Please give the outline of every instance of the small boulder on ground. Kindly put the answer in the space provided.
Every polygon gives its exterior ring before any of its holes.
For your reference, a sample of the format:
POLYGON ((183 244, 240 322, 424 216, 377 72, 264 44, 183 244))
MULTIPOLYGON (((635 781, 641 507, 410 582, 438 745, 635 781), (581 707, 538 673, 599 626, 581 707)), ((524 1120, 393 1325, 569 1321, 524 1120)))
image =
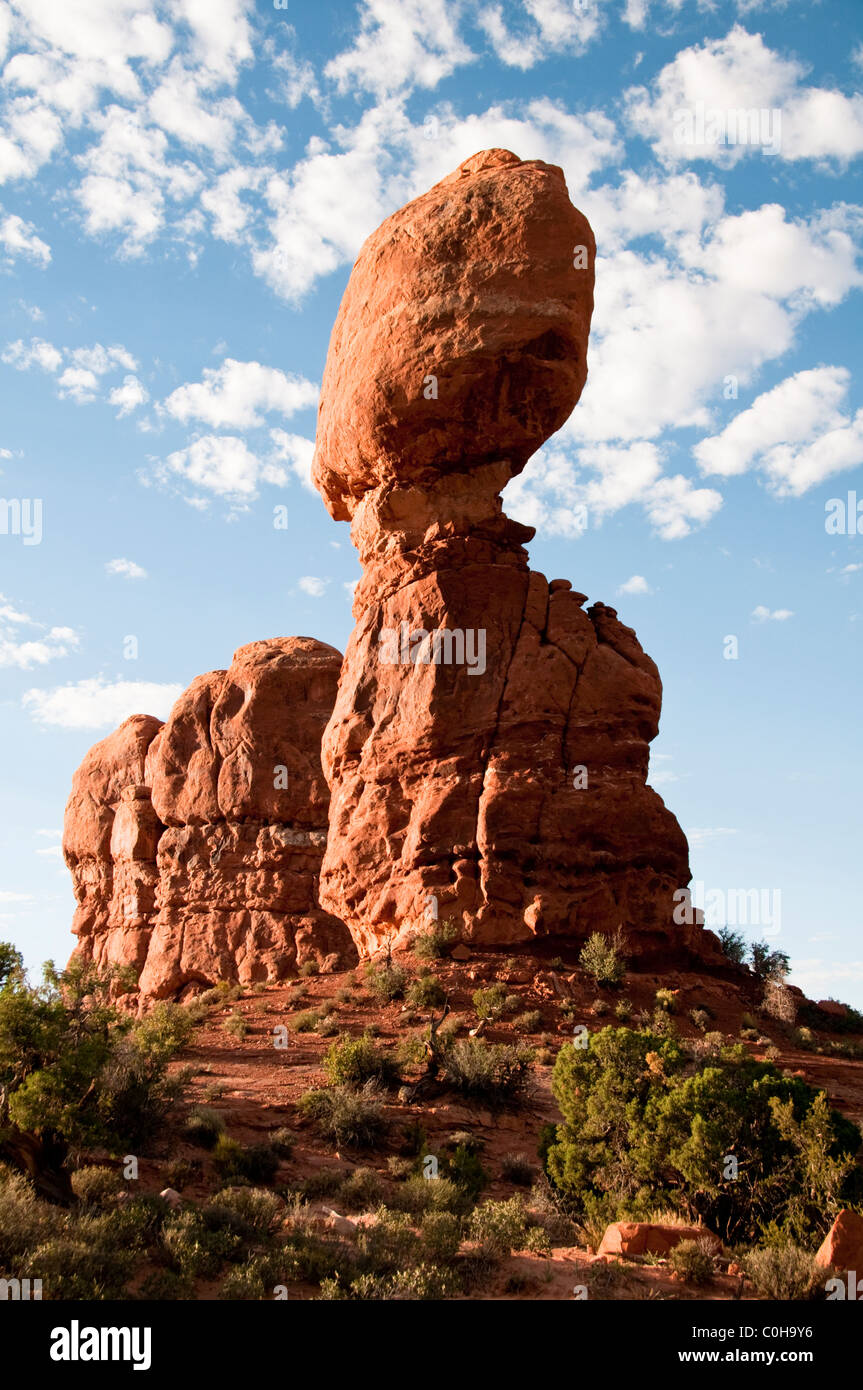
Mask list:
POLYGON ((598 1250, 599 1255, 609 1254, 636 1255, 650 1253, 662 1256, 668 1254, 683 1241, 702 1241, 711 1255, 720 1253, 722 1246, 720 1238, 703 1226, 694 1226, 618 1221, 608 1226, 598 1250))
POLYGON ((863 1217, 849 1209, 843 1209, 838 1214, 815 1256, 815 1263, 820 1267, 860 1271, 863 1275, 863 1217))

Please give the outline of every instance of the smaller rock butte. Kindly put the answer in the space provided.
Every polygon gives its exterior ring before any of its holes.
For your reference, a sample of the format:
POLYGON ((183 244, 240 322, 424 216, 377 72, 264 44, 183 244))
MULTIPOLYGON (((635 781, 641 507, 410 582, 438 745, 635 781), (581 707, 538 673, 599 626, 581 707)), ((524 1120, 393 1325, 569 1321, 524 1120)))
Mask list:
POLYGON ((248 982, 282 978, 313 957, 324 970, 348 963, 357 957, 345 926, 318 906, 317 879, 326 836, 328 792, 320 766, 320 738, 333 703, 341 658, 335 648, 301 636, 256 642, 238 649, 229 670, 199 676, 177 701, 167 722, 136 714, 89 751, 75 775, 65 817, 63 847, 78 902, 73 928, 79 939, 74 955, 101 968, 114 964, 133 967, 145 998, 181 997, 183 991, 222 980, 248 982))

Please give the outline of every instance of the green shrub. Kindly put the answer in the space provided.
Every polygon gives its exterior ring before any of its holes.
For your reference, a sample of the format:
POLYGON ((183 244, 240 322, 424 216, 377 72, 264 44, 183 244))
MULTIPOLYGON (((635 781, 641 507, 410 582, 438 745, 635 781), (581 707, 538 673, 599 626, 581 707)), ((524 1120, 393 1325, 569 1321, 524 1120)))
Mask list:
POLYGON ((369 1034, 355 1037, 345 1034, 332 1044, 323 1058, 323 1066, 331 1085, 361 1087, 371 1080, 385 1085, 397 1080, 398 1070, 394 1060, 389 1054, 377 1046, 369 1034))
POLYGON ((57 1236, 34 1249, 26 1267, 30 1277, 42 1279, 44 1295, 53 1300, 111 1300, 123 1297, 133 1268, 134 1258, 133 1252, 126 1250, 100 1250, 74 1234, 57 1236))
POLYGON ((282 1160, 286 1160, 291 1157, 295 1143, 295 1137, 292 1131, 286 1127, 280 1127, 270 1133, 268 1142, 274 1153, 282 1160))
POLYGON ((438 959, 447 955, 458 939, 458 930, 455 923, 445 920, 436 925, 430 930, 417 937, 411 948, 414 955, 421 959, 438 959))
POLYGON ((530 1187, 537 1176, 534 1166, 526 1155, 522 1153, 505 1155, 501 1162, 501 1173, 504 1180, 519 1186, 530 1187))
POLYGON ((244 1016, 238 1012, 232 1012, 222 1024, 223 1030, 236 1039, 241 1040, 248 1034, 249 1026, 244 1016))
POLYGON ((340 1186, 338 1194, 340 1206, 349 1212, 359 1212, 371 1210, 380 1205, 383 1195, 383 1187, 377 1172, 364 1166, 353 1170, 340 1186))
POLYGON ((656 991, 654 1000, 656 1008, 663 1010, 668 1013, 672 1013, 676 1012, 676 999, 675 992, 668 988, 663 987, 656 991))
POLYGON ((264 1189, 241 1186, 225 1188, 214 1195, 205 1209, 205 1219, 218 1218, 213 1224, 225 1226, 252 1235, 265 1235, 274 1232, 280 1224, 285 1209, 282 1200, 273 1193, 264 1189))
POLYGON ((382 1004, 391 1002, 404 996, 408 980, 408 973, 403 967, 384 962, 380 963, 370 962, 366 965, 364 974, 365 984, 377 1001, 382 1004))
POLYGON ((60 1225, 61 1209, 39 1201, 31 1184, 20 1174, 0 1165, 0 1271, 6 1272, 11 1268, 18 1269, 20 1258, 47 1239, 60 1225))
POLYGON ((72 1174, 72 1186, 76 1196, 84 1207, 101 1208, 113 1204, 117 1196, 124 1186, 123 1179, 117 1171, 106 1166, 84 1166, 72 1174))
POLYGON ((140 1299, 147 1301, 167 1301, 190 1300, 194 1297, 194 1281, 188 1276, 171 1269, 160 1269, 149 1273, 141 1285, 138 1295, 140 1299))
POLYGON ((477 1207, 471 1217, 468 1230, 470 1238, 478 1244, 482 1253, 493 1260, 507 1256, 514 1250, 523 1250, 527 1235, 527 1224, 525 1210, 520 1197, 514 1197, 504 1201, 488 1201, 477 1207))
POLYGON ((790 972, 790 964, 788 954, 777 949, 771 950, 768 944, 763 942, 752 942, 750 949, 750 964, 751 968, 758 978, 764 981, 781 982, 790 972))
POLYGON ((507 1009, 508 998, 505 986, 499 982, 490 986, 478 988, 473 994, 472 1002, 478 1018, 491 1021, 501 1017, 507 1009))
POLYGON ((531 1034, 539 1032, 542 1027, 542 1013, 538 1010, 531 1010, 520 1015, 514 1019, 514 1026, 524 1033, 531 1034))
POLYGON ((735 931, 726 926, 720 929, 717 934, 723 951, 728 960, 736 964, 741 964, 745 961, 746 949, 746 943, 743 934, 735 931))
POLYGON ((303 963, 299 968, 298 973, 300 977, 307 978, 319 975, 320 968, 318 961, 311 957, 303 963))
POLYGON ((669 1262, 673 1272, 686 1282, 698 1286, 708 1283, 713 1276, 713 1258, 698 1240, 683 1240, 670 1253, 669 1262))
POLYGON ((792 1244, 754 1249, 746 1255, 743 1262, 746 1274, 762 1297, 772 1300, 805 1300, 812 1296, 823 1273, 815 1264, 813 1253, 792 1244))
POLYGON ((612 986, 620 983, 625 974, 625 964, 622 958, 622 941, 620 935, 616 933, 613 937, 599 932, 593 932, 580 952, 579 959, 582 968, 600 984, 612 986))
POLYGON ((184 1130, 185 1137, 191 1142, 196 1144, 205 1149, 212 1149, 216 1144, 225 1131, 225 1121, 219 1113, 205 1106, 194 1106, 190 1111, 185 1121, 184 1130))
POLYGON ((472 1198, 465 1188, 445 1176, 430 1180, 417 1174, 400 1185, 393 1193, 390 1204, 393 1209, 418 1218, 431 1211, 445 1211, 457 1214, 463 1214, 471 1204, 472 1198))
POLYGON ((303 1011, 292 1020, 292 1028, 298 1033, 310 1033, 316 1030, 322 1016, 317 1009, 303 1011))
POLYGON ((216 1173, 223 1183, 230 1184, 238 1180, 253 1183, 265 1183, 272 1180, 279 1166, 279 1157, 268 1144, 245 1146, 225 1134, 221 1134, 213 1150, 213 1165, 216 1173))
POLYGON ((430 1210, 424 1214, 421 1225, 421 1239, 424 1253, 429 1260, 438 1263, 447 1263, 453 1261, 458 1254, 461 1241, 461 1223, 456 1213, 440 1210, 430 1210))
POLYGON ((703 1032, 707 1029, 708 1025, 711 1020, 711 1013, 706 1009, 702 1007, 693 1007, 689 1013, 689 1017, 694 1026, 703 1032))
POLYGON ((202 1213, 193 1209, 185 1209, 175 1213, 166 1221, 162 1231, 162 1242, 175 1270, 191 1279, 215 1277, 227 1260, 236 1258, 242 1253, 243 1241, 240 1235, 224 1228, 212 1230, 206 1223, 202 1213))
POLYGON ((495 1106, 515 1108, 526 1100, 530 1085, 531 1051, 521 1046, 493 1045, 480 1038, 458 1039, 442 1050, 442 1070, 445 1080, 462 1095, 495 1106))
POLYGON ((418 1009, 431 1009, 441 1007, 446 1003, 446 992, 439 979, 427 971, 423 971, 412 982, 407 994, 408 1001, 418 1009))
POLYGON ((66 1160, 70 1149, 103 1148, 110 1153, 141 1152, 160 1129, 184 1079, 170 1076, 167 1064, 192 1034, 193 1021, 186 1010, 174 1005, 158 1004, 147 1018, 138 1022, 117 1012, 110 1003, 111 989, 130 987, 129 971, 114 968, 101 975, 90 966, 75 960, 63 973, 46 964, 41 985, 30 985, 20 966, 18 954, 4 948, 0 994, 0 1091, 5 1097, 0 1159, 32 1174, 37 1191, 52 1200, 69 1201, 73 1197, 66 1160))
POLYGON ((614 1010, 614 1014, 617 1019, 622 1022, 628 1022, 632 1016, 633 1010, 633 1006, 630 1000, 626 999, 622 999, 615 1004, 614 1010))
POLYGON ((621 1219, 632 1213, 634 1193, 643 1202, 674 1207, 689 1219, 696 1216, 731 1242, 755 1238, 761 1224, 773 1218, 782 1219, 789 1230, 821 1235, 842 1205, 853 1202, 862 1180, 852 1160, 862 1141, 858 1129, 828 1106, 825 1095, 767 1062, 756 1061, 742 1046, 721 1047, 709 1055, 689 1055, 676 1039, 624 1028, 607 1027, 590 1035, 588 1048, 561 1047, 553 1073, 552 1090, 563 1117, 545 1159, 550 1178, 578 1215, 600 1198, 621 1219), (745 1185, 723 1179, 723 1160, 733 1153, 747 1178, 745 1185))
POLYGON ((319 1133, 340 1148, 374 1148, 383 1140, 388 1128, 377 1083, 368 1082, 359 1090, 343 1085, 309 1091, 299 1099, 298 1108, 301 1114, 314 1122, 319 1133))

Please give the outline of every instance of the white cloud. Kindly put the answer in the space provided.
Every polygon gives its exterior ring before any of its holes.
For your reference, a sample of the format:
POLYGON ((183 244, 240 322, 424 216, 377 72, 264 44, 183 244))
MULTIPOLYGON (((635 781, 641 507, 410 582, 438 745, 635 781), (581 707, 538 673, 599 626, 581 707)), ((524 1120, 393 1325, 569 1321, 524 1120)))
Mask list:
POLYGON ((63 626, 48 627, 35 621, 15 607, 0 594, 0 668, 13 668, 27 670, 66 656, 76 649, 79 643, 79 636, 73 629, 63 626), (23 638, 21 629, 26 627, 35 628, 40 634, 23 638))
POLYGON ((265 366, 256 361, 242 362, 228 357, 218 368, 205 368, 202 382, 188 383, 178 388, 166 399, 161 409, 184 424, 195 419, 217 429, 232 428, 247 429, 262 425, 264 414, 274 412, 289 416, 302 409, 314 406, 318 398, 318 386, 302 377, 265 366))
POLYGON ((652 592, 652 591, 645 577, 641 575, 635 574, 618 587, 617 593, 620 595, 646 595, 652 592))
POLYGON ((58 379, 58 393, 60 397, 74 400, 78 404, 88 403, 95 400, 98 386, 98 377, 93 371, 82 367, 68 367, 63 371, 58 379))
POLYGON ((360 580, 354 580, 352 581, 344 581, 342 587, 350 603, 352 603, 355 595, 355 591, 360 580))
POLYGON ((211 215, 213 235, 222 240, 236 244, 241 243, 248 224, 253 214, 251 207, 241 199, 241 194, 258 190, 269 171, 248 166, 236 166, 219 175, 213 184, 201 194, 201 206, 211 215))
POLYGON ((10 260, 22 256, 43 266, 47 265, 51 259, 51 250, 47 243, 38 236, 34 225, 13 214, 9 214, 0 220, 0 242, 10 260))
POLYGON ((754 621, 760 622, 771 621, 784 622, 794 616, 793 611, 786 609, 771 610, 767 607, 763 605, 758 605, 753 611, 751 616, 754 621))
MULTIPOLYGON (((479 12, 478 23, 487 36, 497 57, 506 65, 526 70, 554 53, 582 54, 601 30, 603 19, 598 0, 588 4, 574 4, 569 0, 521 0, 520 7, 528 18, 527 26, 515 32, 508 27, 501 3, 488 4, 479 12)), ((507 7, 511 18, 514 7, 511 0, 507 7)))
POLYGON ((2 361, 18 370, 26 370, 35 365, 48 372, 57 372, 62 362, 62 354, 54 345, 40 338, 32 338, 27 346, 23 340, 19 339, 9 344, 2 354, 2 361))
POLYGON ((124 378, 121 386, 113 388, 110 393, 108 398, 110 405, 118 407, 118 418, 124 417, 149 400, 149 393, 139 379, 133 374, 127 374, 124 378))
POLYGON ((720 434, 701 440, 692 452, 703 473, 726 476, 739 475, 754 467, 762 473, 772 491, 781 496, 797 496, 836 473, 863 463, 863 409, 853 417, 842 410, 850 382, 850 372, 844 367, 826 366, 799 372, 757 397, 750 407, 736 415, 720 434))
POLYGON ((155 473, 158 482, 169 485, 190 484, 194 487, 223 497, 238 504, 245 504, 257 497, 260 483, 285 484, 288 476, 283 466, 270 459, 262 459, 250 449, 242 438, 230 435, 205 435, 196 439, 186 447, 170 454, 165 462, 157 466, 155 473))
POLYGON ((270 435, 274 445, 272 458, 277 461, 286 463, 290 470, 309 491, 316 492, 311 477, 311 471, 315 445, 313 441, 303 436, 292 434, 280 429, 271 429, 270 435))
MULTIPOLYGON (((100 342, 88 347, 58 349, 52 344, 39 338, 32 338, 27 345, 21 338, 7 345, 0 360, 18 370, 28 370, 34 365, 49 373, 57 373, 64 362, 68 363, 57 379, 57 391, 60 398, 73 400, 79 404, 91 402, 97 398, 101 377, 123 367, 133 371, 137 368, 136 359, 119 343, 106 348, 100 342)), ((134 376, 126 376, 123 386, 111 392, 109 399, 112 404, 119 404, 122 416, 147 397, 146 392, 134 376)))
POLYGON ((651 141, 655 153, 667 163, 700 159, 731 167, 752 150, 775 144, 774 152, 766 157, 788 159, 833 159, 843 164, 863 151, 863 95, 846 96, 839 91, 800 86, 806 69, 797 59, 786 59, 765 45, 760 34, 751 34, 737 23, 725 37, 682 50, 662 69, 649 90, 643 86, 629 89, 624 95, 629 126, 651 141), (729 112, 737 120, 737 113, 765 113, 767 119, 745 139, 725 140, 729 112), (686 122, 695 120, 699 111, 703 112, 703 131, 686 122), (721 113, 721 123, 711 132, 711 113, 721 113))
POLYGON ((569 447, 547 446, 531 459, 521 475, 509 483, 503 495, 507 514, 546 533, 577 537, 629 504, 640 503, 657 535, 666 540, 679 539, 709 520, 722 505, 721 495, 713 489, 699 488, 682 475, 664 476, 662 454, 656 445, 647 441, 636 441, 626 446, 584 445, 570 452, 569 447))
POLYGON ((474 56, 457 32, 461 6, 451 0, 360 0, 360 30, 352 47, 341 52, 328 62, 324 71, 342 93, 356 88, 383 96, 408 86, 432 88, 459 66, 472 61, 474 56))
POLYGON ((327 579, 314 576, 303 576, 298 581, 299 588, 306 594, 312 597, 320 597, 324 595, 330 581, 327 579))
POLYGON ((135 562, 125 558, 117 558, 106 563, 105 570, 110 575, 117 575, 130 580, 138 580, 148 578, 147 571, 135 562))
POLYGON ((39 725, 75 729, 97 729, 116 726, 131 715, 137 713, 148 713, 164 719, 184 688, 180 684, 125 681, 119 678, 112 682, 98 676, 46 690, 33 688, 22 696, 22 706, 29 710, 34 721, 39 725))
POLYGON ((21 903, 34 901, 33 895, 28 893, 23 893, 7 890, 0 890, 0 903, 21 903))
POLYGON ((695 828, 686 831, 687 839, 693 848, 699 849, 711 843, 736 835, 738 832, 735 828, 721 827, 715 828, 695 828))

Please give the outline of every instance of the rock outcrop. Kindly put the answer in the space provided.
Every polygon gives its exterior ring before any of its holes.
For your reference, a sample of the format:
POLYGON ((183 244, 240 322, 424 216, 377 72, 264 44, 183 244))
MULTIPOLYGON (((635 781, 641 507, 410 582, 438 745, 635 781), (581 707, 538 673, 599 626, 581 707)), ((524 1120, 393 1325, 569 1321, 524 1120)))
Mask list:
POLYGON ((634 951, 676 943, 694 948, 701 929, 673 925, 673 893, 689 883, 688 844, 674 817, 646 782, 650 741, 656 736, 662 687, 656 667, 614 610, 572 591, 571 584, 530 571, 524 544, 535 532, 503 515, 500 491, 575 407, 585 381, 596 245, 587 221, 570 203, 561 169, 493 149, 482 153, 384 222, 360 251, 334 327, 323 383, 313 476, 333 517, 348 518, 364 571, 353 601, 355 622, 321 756, 331 792, 328 842, 321 873, 321 905, 346 922, 361 952, 371 953, 392 933, 403 940, 434 916, 455 920, 465 940, 499 945, 546 935, 586 936, 592 930, 628 929, 634 951))
POLYGON ((89 752, 75 776, 64 827, 64 850, 79 903, 73 928, 80 938, 76 954, 103 967, 114 963, 133 967, 143 998, 177 997, 186 989, 225 980, 251 981, 281 978, 312 957, 326 970, 356 957, 344 924, 318 907, 317 880, 326 837, 328 791, 320 765, 320 736, 332 709, 341 659, 335 649, 306 637, 255 642, 237 651, 230 669, 199 676, 177 702, 167 722, 135 715, 89 752))

